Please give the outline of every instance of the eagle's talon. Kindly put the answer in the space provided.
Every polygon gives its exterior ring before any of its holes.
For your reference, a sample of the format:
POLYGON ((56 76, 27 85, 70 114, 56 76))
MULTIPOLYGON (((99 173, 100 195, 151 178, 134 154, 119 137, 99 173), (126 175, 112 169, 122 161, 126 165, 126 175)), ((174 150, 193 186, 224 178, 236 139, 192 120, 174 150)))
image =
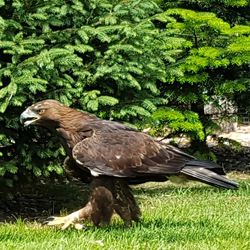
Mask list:
POLYGON ((47 220, 43 223, 49 226, 51 226, 62 225, 61 229, 63 230, 67 228, 71 225, 75 225, 78 220, 75 218, 69 215, 68 216, 60 217, 50 216, 52 217, 47 218, 47 220))
POLYGON ((45 221, 42 223, 45 224, 49 223, 49 222, 54 220, 55 218, 55 216, 51 216, 47 217, 45 221))

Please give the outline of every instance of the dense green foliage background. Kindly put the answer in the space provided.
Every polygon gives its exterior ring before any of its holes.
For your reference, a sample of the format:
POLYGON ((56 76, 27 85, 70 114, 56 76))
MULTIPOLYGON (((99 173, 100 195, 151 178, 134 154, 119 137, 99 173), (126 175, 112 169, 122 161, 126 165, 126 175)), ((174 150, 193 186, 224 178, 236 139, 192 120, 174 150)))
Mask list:
POLYGON ((160 1, 140 0, 117 1, 95 0, 85 1, 81 0, 67 1, 58 0, 14 1, 0 0, 0 177, 10 186, 15 179, 32 172, 36 176, 48 176, 52 173, 62 173, 63 151, 55 138, 47 135, 47 131, 37 128, 23 128, 19 123, 19 115, 28 105, 42 99, 53 98, 73 107, 92 112, 105 119, 113 119, 134 124, 141 128, 149 127, 165 132, 166 123, 172 134, 185 133, 195 142, 203 142, 211 129, 211 122, 204 114, 204 104, 212 102, 217 103, 222 97, 246 103, 250 90, 249 72, 250 50, 249 0, 160 1))

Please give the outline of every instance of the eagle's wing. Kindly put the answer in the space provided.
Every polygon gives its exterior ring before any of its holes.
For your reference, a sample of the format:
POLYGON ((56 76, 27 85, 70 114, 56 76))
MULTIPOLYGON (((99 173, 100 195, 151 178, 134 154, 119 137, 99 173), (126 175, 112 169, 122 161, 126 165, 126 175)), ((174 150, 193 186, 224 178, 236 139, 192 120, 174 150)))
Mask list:
POLYGON ((94 176, 103 175, 122 177, 135 177, 144 176, 152 174, 162 175, 175 174, 179 172, 184 166, 186 162, 192 159, 192 157, 172 147, 167 147, 162 145, 151 137, 143 133, 116 126, 113 122, 100 122, 100 124, 92 124, 93 132, 91 136, 84 139, 75 145, 72 151, 73 158, 75 159, 78 164, 89 169, 94 176))

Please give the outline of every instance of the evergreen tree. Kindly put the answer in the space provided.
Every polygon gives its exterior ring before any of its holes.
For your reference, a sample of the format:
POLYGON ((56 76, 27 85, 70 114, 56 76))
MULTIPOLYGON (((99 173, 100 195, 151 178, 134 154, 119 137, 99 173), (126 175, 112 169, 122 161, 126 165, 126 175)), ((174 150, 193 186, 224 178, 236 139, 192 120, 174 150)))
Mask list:
MULTIPOLYGON (((214 13, 178 8, 170 8, 157 16, 157 20, 166 25, 164 28, 171 30, 174 37, 184 38, 192 43, 190 47, 181 53, 179 60, 174 64, 169 65, 167 82, 172 84, 163 85, 161 92, 168 96, 169 104, 175 107, 193 111, 199 115, 203 128, 203 137, 197 125, 192 127, 195 132, 193 138, 193 146, 194 150, 207 150, 206 143, 206 137, 211 131, 211 127, 218 127, 204 113, 204 107, 208 102, 218 106, 219 102, 222 98, 233 99, 243 93, 248 93, 250 84, 249 74, 250 48, 249 43, 250 25, 245 25, 237 24, 233 25, 216 16, 214 13), (173 17, 175 21, 169 20, 173 17)), ((176 118, 175 122, 179 121, 179 125, 176 126, 178 130, 187 131, 186 124, 182 122, 183 117, 180 119, 176 118)), ((162 122, 172 122, 173 117, 169 116, 169 112, 163 112, 161 118, 162 122)), ((178 5, 193 6, 193 1, 176 1, 172 7, 178 5)), ((207 1, 201 1, 195 5, 204 6, 209 6, 207 1)), ((159 119, 160 112, 156 115, 159 119)), ((246 4, 246 1, 241 3, 242 5, 246 4)), ((168 7, 171 2, 167 2, 168 7)), ((223 8, 228 8, 225 4, 223 8)))
POLYGON ((49 98, 57 99, 67 105, 94 113, 102 118, 138 124, 143 128, 149 125, 164 130, 166 122, 171 134, 184 133, 191 137, 194 142, 204 142, 208 131, 209 121, 203 113, 205 103, 212 101, 216 102, 221 97, 233 98, 249 91, 249 65, 249 35, 250 31, 248 14, 245 10, 249 1, 215 1, 220 7, 213 9, 209 1, 161 1, 139 0, 120 1, 92 0, 86 1, 80 0, 66 1, 58 0, 44 1, 0 0, 0 176, 9 186, 16 179, 29 172, 36 176, 48 176, 54 173, 61 174, 64 152, 53 136, 48 139, 46 130, 34 128, 25 129, 19 125, 19 116, 26 106, 39 100, 49 98), (230 20, 230 10, 241 15, 234 14, 230 20))
POLYGON ((37 176, 48 176, 51 172, 62 173, 62 157, 64 153, 53 138, 45 139, 45 130, 25 129, 19 126, 19 116, 22 111, 28 105, 42 99, 53 98, 73 107, 96 113, 99 117, 127 121, 131 121, 150 116, 151 112, 157 110, 157 105, 166 103, 165 98, 159 96, 160 92, 156 82, 166 82, 166 62, 174 61, 174 56, 191 43, 181 38, 172 38, 168 31, 162 31, 153 24, 152 17, 161 11, 157 4, 153 1, 117 1, 95 0, 85 1, 81 0, 67 1, 58 0, 44 1, 28 1, 17 0, 13 1, 0 1, 1 24, 0 33, 1 38, 0 45, 0 113, 0 173, 10 185, 14 175, 21 175, 28 170, 37 176))
POLYGON ((164 1, 159 1, 162 5, 164 9, 177 8, 181 8, 193 10, 197 11, 210 12, 214 13, 220 18, 227 22, 232 26, 239 24, 249 24, 250 16, 249 10, 250 4, 250 0, 198 0, 200 1, 192 0, 176 0, 178 1, 170 0, 166 1, 162 0, 164 1))

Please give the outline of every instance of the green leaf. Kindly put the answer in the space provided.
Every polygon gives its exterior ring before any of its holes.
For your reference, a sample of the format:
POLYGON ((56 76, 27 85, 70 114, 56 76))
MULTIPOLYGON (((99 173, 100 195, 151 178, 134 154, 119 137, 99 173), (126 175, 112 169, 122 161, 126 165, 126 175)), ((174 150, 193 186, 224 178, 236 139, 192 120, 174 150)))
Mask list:
POLYGON ((98 98, 98 103, 102 105, 114 106, 115 105, 120 102, 119 101, 117 98, 116 98, 109 96, 101 96, 99 97, 98 98))
POLYGON ((87 104, 87 109, 91 111, 97 111, 99 106, 98 100, 90 100, 87 104))
POLYGON ((36 167, 33 167, 33 172, 35 176, 41 176, 42 172, 40 168, 36 167))
POLYGON ((0 0, 0 7, 1 7, 5 5, 5 1, 4 0, 0 0))
POLYGON ((9 104, 9 102, 10 98, 5 98, 4 100, 0 102, 0 113, 4 113, 6 110, 9 104))
POLYGON ((5 88, 0 89, 0 99, 4 98, 7 94, 8 92, 8 87, 3 87, 5 88))

